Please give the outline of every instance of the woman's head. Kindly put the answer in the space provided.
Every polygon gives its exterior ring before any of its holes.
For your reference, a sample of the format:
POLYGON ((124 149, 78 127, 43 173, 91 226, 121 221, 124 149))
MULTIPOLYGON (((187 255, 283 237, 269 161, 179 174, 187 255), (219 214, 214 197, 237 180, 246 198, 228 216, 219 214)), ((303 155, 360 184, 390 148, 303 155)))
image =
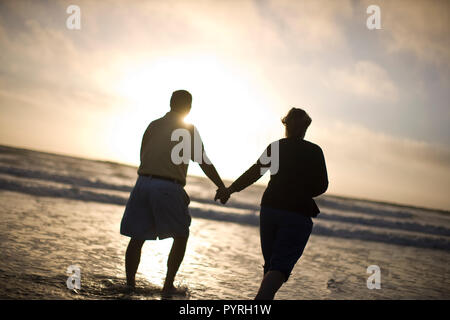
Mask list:
POLYGON ((293 137, 297 137, 303 139, 305 135, 307 129, 312 121, 308 114, 304 110, 297 108, 292 108, 282 120, 281 120, 285 127, 285 133, 287 138, 293 137))

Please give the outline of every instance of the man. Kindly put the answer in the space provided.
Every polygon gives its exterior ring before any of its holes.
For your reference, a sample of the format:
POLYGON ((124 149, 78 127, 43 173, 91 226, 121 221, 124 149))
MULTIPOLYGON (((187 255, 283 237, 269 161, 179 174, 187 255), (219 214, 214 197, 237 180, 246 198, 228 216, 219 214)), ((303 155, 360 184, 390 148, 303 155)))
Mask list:
POLYGON ((190 111, 192 102, 192 96, 187 90, 174 91, 170 101, 170 111, 165 116, 150 123, 143 136, 140 155, 141 162, 138 171, 138 178, 128 200, 121 224, 120 234, 131 237, 126 251, 125 262, 127 285, 131 288, 135 288, 135 276, 140 261, 141 249, 145 240, 152 240, 170 238, 174 239, 167 263, 167 273, 163 289, 163 294, 170 294, 176 291, 173 285, 176 274, 183 259, 189 234, 189 229, 191 218, 188 211, 189 197, 184 189, 189 160, 196 161, 207 176, 220 190, 226 188, 214 166, 207 159, 200 136, 194 126, 183 121, 190 111), (190 139, 187 144, 188 148, 181 149, 183 155, 175 152, 180 144, 177 140, 179 133, 185 139, 190 139))

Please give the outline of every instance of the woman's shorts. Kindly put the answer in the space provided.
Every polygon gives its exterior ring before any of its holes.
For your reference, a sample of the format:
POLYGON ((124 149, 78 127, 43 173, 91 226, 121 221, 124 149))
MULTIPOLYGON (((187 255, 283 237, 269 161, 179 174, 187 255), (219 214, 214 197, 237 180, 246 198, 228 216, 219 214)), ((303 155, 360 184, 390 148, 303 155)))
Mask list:
POLYGON ((139 176, 127 202, 121 223, 120 232, 123 235, 142 240, 150 240, 163 239, 171 237, 188 237, 191 220, 188 210, 189 198, 183 187, 175 182, 146 176, 139 176))
POLYGON ((285 281, 287 281, 295 265, 301 256, 312 231, 313 223, 311 218, 300 213, 280 210, 266 207, 262 207, 260 217, 260 233, 262 250, 265 262, 264 267, 264 273, 273 270, 281 271, 285 276, 285 281))

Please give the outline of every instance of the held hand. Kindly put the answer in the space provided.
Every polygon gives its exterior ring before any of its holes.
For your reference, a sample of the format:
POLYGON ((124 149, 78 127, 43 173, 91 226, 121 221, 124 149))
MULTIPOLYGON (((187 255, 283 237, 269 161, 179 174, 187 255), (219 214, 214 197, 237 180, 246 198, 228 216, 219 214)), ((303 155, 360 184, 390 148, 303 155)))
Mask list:
POLYGON ((218 190, 217 188, 216 194, 214 200, 215 201, 219 199, 222 204, 225 204, 229 199, 231 194, 229 189, 227 188, 219 188, 218 190))

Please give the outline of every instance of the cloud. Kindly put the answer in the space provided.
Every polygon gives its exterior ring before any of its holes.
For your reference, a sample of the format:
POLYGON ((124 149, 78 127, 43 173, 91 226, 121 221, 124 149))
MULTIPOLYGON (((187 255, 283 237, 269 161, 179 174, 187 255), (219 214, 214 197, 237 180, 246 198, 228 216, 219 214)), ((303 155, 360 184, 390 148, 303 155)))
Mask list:
POLYGON ((278 31, 278 36, 283 39, 288 43, 288 47, 292 47, 292 44, 296 44, 297 49, 308 52, 310 51, 314 52, 335 49, 344 46, 346 42, 346 37, 343 29, 339 22, 351 17, 353 10, 351 2, 346 0, 340 1, 305 1, 274 0, 270 1, 254 1, 261 11, 263 19, 267 19, 271 28, 278 31))
MULTIPOLYGON (((115 62, 113 51, 110 60, 104 58, 102 50, 89 50, 81 45, 76 40, 63 25, 57 27, 49 25, 38 14, 42 10, 36 10, 36 15, 24 13, 32 10, 39 5, 34 4, 29 8, 18 6, 24 11, 19 11, 23 23, 20 28, 15 28, 4 21, 0 22, 0 46, 1 54, 0 80, 3 90, 1 94, 20 103, 26 101, 29 108, 33 108, 45 106, 49 108, 63 106, 68 109, 72 106, 78 108, 97 108, 104 109, 120 101, 103 81, 108 75, 108 71, 115 62)), ((14 6, 12 12, 14 13, 19 10, 14 6)), ((61 10, 61 15, 65 18, 65 11, 61 10)))
POLYGON ((319 126, 312 129, 310 136, 322 146, 326 157, 330 178, 330 192, 365 197, 369 195, 374 198, 389 201, 449 209, 450 201, 447 194, 450 187, 450 150, 449 146, 437 144, 394 136, 371 130, 360 125, 340 122, 336 122, 325 126, 319 126))
MULTIPOLYGON (((450 68, 450 38, 448 34, 450 27, 450 2, 446 0, 431 0, 427 1, 415 0, 403 0, 389 1, 377 1, 381 9, 383 38, 386 45, 386 50, 391 53, 408 52, 412 54, 422 61, 434 64, 435 66, 440 67, 450 68)), ((366 1, 367 5, 373 1, 366 1)))
POLYGON ((344 68, 335 68, 330 71, 328 77, 324 81, 327 86, 336 89, 352 96, 357 96, 369 99, 373 98, 378 99, 394 101, 398 99, 398 91, 396 86, 384 69, 374 62, 370 61, 358 61, 350 67, 344 68))

